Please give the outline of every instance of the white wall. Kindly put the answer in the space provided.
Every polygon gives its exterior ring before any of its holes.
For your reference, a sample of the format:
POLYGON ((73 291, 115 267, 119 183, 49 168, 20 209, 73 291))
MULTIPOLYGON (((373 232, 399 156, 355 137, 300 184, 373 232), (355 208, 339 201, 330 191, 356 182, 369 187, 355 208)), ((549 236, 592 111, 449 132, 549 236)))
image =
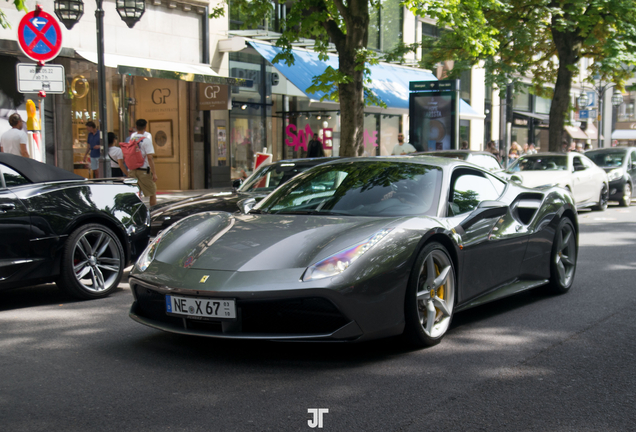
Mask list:
MULTIPOLYGON (((193 0, 190 2, 199 6, 173 2, 176 8, 168 8, 165 0, 159 5, 154 5, 152 1, 146 1, 146 10, 140 21, 130 30, 122 20, 116 10, 114 0, 105 0, 103 6, 105 11, 104 22, 105 28, 104 33, 105 49, 107 53, 185 63, 201 63, 201 27, 204 8, 199 5, 205 5, 205 1, 193 0)), ((84 13, 79 22, 69 31, 62 24, 63 47, 87 51, 96 52, 97 46, 95 15, 96 3, 90 0, 84 0, 84 13)), ((24 13, 16 11, 12 4, 6 3, 1 6, 12 25, 12 29, 0 29, 0 39, 17 40, 16 32, 18 24, 24 13)), ((227 12, 225 17, 210 21, 210 47, 213 55, 216 49, 217 39, 226 37, 228 25, 227 12)), ((53 0, 40 0, 44 11, 54 15, 53 0)), ((35 0, 27 0, 27 5, 30 11, 35 8, 35 0)), ((218 69, 227 71, 227 61, 224 68, 221 60, 218 69)), ((213 0, 213 5, 220 1, 213 0)))

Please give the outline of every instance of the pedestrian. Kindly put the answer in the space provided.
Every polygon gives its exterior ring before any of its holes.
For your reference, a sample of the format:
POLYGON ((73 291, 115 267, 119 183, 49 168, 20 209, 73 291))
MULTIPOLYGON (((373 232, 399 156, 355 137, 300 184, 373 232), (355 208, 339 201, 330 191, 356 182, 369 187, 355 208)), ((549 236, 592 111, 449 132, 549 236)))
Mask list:
POLYGON ((584 151, 584 147, 583 143, 580 143, 580 142, 576 144, 576 152, 583 153, 584 151))
POLYGON ((492 140, 487 143, 487 146, 486 151, 492 154, 496 157, 498 161, 502 161, 497 146, 496 142, 492 140))
POLYGON ((537 154, 537 149, 536 151, 535 145, 534 143, 530 143, 528 146, 528 150, 527 154, 530 155, 537 154))
POLYGON ((512 147, 511 145, 508 156, 508 163, 509 165, 516 161, 519 157, 518 151, 516 147, 512 147))
POLYGON ((129 142, 132 135, 136 133, 136 129, 133 127, 129 127, 128 130, 128 134, 124 141, 124 142, 128 143, 129 142))
POLYGON ((527 154, 528 154, 529 148, 529 144, 527 143, 525 143, 522 150, 524 155, 527 154))
POLYGON ((463 140, 461 143, 461 150, 469 150, 469 144, 467 140, 463 140))
POLYGON ((314 132, 312 140, 309 141, 308 145, 307 158, 318 157, 324 157, 324 152, 323 147, 321 142, 318 138, 318 134, 314 132))
POLYGON ((109 157, 111 160, 111 173, 112 177, 128 177, 128 170, 127 170, 123 160, 123 153, 120 147, 119 142, 113 132, 108 132, 109 157))
POLYGON ((149 203, 151 207, 155 205, 157 201, 156 192, 156 183, 158 179, 156 172, 154 160, 153 156, 155 152, 151 140, 146 135, 147 120, 139 118, 136 122, 136 132, 131 138, 129 142, 138 144, 145 162, 138 169, 132 169, 127 172, 129 176, 138 180, 138 186, 144 195, 149 197, 149 203))
POLYGON ((415 152, 417 150, 412 145, 408 143, 404 143, 404 137, 403 133, 399 133, 398 136, 398 144, 395 145, 392 152, 392 155, 404 155, 415 152))
POLYGON ((12 154, 29 158, 30 156, 27 149, 28 137, 26 133, 22 129, 23 125, 23 121, 18 113, 14 113, 9 116, 9 122, 11 129, 5 132, 0 139, 0 149, 2 152, 12 154))
POLYGON ((90 170, 92 174, 92 178, 99 177, 99 159, 101 154, 100 135, 95 123, 92 121, 88 121, 85 125, 88 133, 87 140, 87 149, 84 157, 84 161, 88 162, 87 158, 88 158, 90 154, 90 170))

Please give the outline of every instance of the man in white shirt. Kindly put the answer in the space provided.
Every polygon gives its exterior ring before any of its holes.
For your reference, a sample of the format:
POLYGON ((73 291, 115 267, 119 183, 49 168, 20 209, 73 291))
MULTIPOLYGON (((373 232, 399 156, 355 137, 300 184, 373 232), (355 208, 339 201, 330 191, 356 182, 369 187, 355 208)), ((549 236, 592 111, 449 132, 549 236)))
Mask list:
POLYGON ((404 155, 415 152, 416 150, 412 145, 408 143, 404 143, 404 137, 403 133, 399 133, 398 136, 398 144, 393 148, 392 155, 404 155))
POLYGON ((9 131, 5 132, 0 139, 0 147, 3 152, 30 158, 27 147, 28 138, 26 133, 22 129, 23 121, 18 113, 14 113, 9 118, 9 124, 13 127, 9 131))
POLYGON ((136 122, 137 133, 131 136, 131 141, 141 138, 139 145, 141 151, 144 156, 144 163, 140 168, 128 170, 129 177, 138 178, 138 186, 145 196, 149 196, 149 203, 151 207, 155 205, 157 200, 156 195, 156 184, 157 178, 153 156, 155 154, 151 139, 146 136, 146 131, 147 121, 144 119, 138 119, 136 122))

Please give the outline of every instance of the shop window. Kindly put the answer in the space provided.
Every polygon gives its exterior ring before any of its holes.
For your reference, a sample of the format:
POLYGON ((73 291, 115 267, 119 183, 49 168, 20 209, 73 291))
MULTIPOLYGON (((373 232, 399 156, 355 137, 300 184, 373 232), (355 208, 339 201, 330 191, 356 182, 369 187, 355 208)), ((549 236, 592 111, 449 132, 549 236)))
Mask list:
POLYGON ((551 104, 552 100, 547 98, 539 97, 541 96, 536 96, 535 99, 535 112, 538 113, 545 114, 549 114, 550 112, 551 104))
POLYGON ((370 8, 370 17, 368 45, 369 48, 382 51, 389 51, 395 48, 402 40, 403 16, 403 7, 399 0, 383 0, 380 2, 382 7, 378 9, 374 8, 370 8))
POLYGON ((521 86, 518 90, 514 91, 513 98, 513 109, 527 112, 531 112, 531 98, 528 86, 521 86))
MULTIPOLYGON (((398 137, 400 122, 400 116, 394 115, 382 115, 380 126, 380 155, 391 155, 393 150, 394 146, 398 144, 398 137)), ((407 142, 408 135, 404 137, 407 142)))
POLYGON ((470 142, 470 120, 460 120, 459 130, 460 138, 460 143, 465 140, 466 141, 470 142))

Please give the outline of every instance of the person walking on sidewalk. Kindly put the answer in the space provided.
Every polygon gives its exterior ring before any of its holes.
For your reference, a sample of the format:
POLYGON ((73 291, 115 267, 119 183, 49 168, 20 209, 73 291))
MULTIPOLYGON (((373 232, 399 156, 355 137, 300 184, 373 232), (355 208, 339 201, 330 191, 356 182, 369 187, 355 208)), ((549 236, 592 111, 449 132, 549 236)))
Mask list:
POLYGON ((137 133, 132 135, 130 142, 133 143, 137 142, 144 158, 144 163, 140 168, 128 170, 129 176, 138 180, 138 186, 145 196, 149 197, 149 203, 151 207, 155 205, 157 201, 156 192, 156 183, 158 179, 156 172, 153 156, 155 152, 151 141, 146 135, 147 120, 139 118, 136 122, 136 127, 137 133))
POLYGON ((9 116, 9 123, 12 128, 4 133, 0 139, 0 147, 2 152, 30 158, 27 147, 28 139, 27 134, 22 130, 23 122, 19 114, 15 113, 9 116))
POLYGON ((392 155, 404 155, 415 152, 417 150, 412 145, 408 143, 404 143, 404 134, 399 132, 398 137, 398 144, 394 146, 392 153, 392 155))
POLYGON ((99 177, 99 161, 101 153, 100 133, 97 129, 96 124, 92 121, 88 121, 85 125, 88 133, 87 140, 87 149, 84 158, 84 160, 86 163, 90 153, 90 169, 92 173, 92 178, 96 178, 99 177))
POLYGON ((109 157, 111 160, 111 171, 112 177, 128 177, 128 170, 127 170, 123 160, 123 154, 116 136, 113 132, 108 132, 109 157))

